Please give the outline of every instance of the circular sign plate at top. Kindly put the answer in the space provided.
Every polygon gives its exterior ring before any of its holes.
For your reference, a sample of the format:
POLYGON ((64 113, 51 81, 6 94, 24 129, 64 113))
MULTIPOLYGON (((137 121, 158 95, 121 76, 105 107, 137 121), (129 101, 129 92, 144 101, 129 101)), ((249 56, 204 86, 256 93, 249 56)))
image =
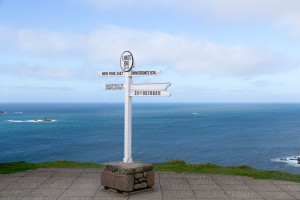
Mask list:
POLYGON ((134 64, 134 60, 132 55, 130 51, 124 51, 121 56, 120 61, 120 65, 122 69, 124 72, 128 72, 131 71, 132 68, 134 64))

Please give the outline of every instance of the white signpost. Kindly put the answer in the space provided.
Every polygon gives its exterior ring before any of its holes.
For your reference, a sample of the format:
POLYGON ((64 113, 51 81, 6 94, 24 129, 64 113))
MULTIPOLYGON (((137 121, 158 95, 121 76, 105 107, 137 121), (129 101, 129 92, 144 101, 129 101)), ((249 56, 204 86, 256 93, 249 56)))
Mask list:
POLYGON ((121 56, 120 60, 120 64, 123 71, 99 71, 98 73, 102 76, 125 76, 125 84, 105 84, 104 87, 107 90, 125 90, 125 115, 124 122, 125 120, 124 127, 124 154, 123 163, 132 163, 133 161, 131 156, 132 126, 132 96, 170 96, 171 94, 165 90, 172 84, 170 83, 152 83, 132 84, 132 76, 156 76, 161 71, 159 70, 137 71, 131 71, 134 66, 134 60, 132 55, 130 51, 125 51, 121 56))

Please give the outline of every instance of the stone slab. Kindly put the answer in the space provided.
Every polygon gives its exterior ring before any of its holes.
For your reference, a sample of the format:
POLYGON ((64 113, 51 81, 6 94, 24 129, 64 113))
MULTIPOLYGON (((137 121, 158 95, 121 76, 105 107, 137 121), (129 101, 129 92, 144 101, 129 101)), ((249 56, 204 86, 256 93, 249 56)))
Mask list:
POLYGON ((104 171, 101 174, 101 185, 104 186, 116 189, 122 191, 129 192, 133 190, 134 183, 134 179, 133 175, 116 174, 116 173, 104 171))
POLYGON ((146 174, 147 183, 148 187, 150 187, 154 186, 155 182, 155 177, 154 172, 152 169, 151 171, 147 171, 146 174))

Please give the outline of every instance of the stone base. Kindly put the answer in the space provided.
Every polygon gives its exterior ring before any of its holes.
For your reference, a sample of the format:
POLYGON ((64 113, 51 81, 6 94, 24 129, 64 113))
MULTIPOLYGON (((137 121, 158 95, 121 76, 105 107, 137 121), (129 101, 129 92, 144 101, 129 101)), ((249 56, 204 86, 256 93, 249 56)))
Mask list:
POLYGON ((118 162, 107 163, 103 164, 103 171, 101 174, 101 185, 103 186, 103 190, 106 191, 124 195, 127 196, 132 193, 141 192, 145 191, 145 190, 149 191, 153 187, 155 182, 154 177, 153 165, 139 162, 128 163, 118 162))

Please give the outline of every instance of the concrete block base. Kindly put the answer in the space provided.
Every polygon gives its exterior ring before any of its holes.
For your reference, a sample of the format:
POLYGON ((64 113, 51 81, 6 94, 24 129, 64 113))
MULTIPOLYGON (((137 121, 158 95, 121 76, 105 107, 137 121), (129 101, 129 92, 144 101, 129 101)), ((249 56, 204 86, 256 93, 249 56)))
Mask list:
POLYGON ((124 196, 153 190, 152 188, 155 182, 154 177, 153 165, 139 162, 128 163, 118 162, 107 163, 103 164, 103 171, 101 174, 101 184, 103 187, 103 191, 119 194, 124 196))

